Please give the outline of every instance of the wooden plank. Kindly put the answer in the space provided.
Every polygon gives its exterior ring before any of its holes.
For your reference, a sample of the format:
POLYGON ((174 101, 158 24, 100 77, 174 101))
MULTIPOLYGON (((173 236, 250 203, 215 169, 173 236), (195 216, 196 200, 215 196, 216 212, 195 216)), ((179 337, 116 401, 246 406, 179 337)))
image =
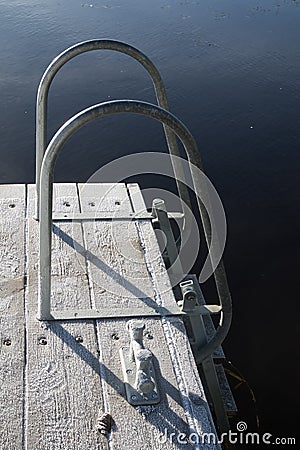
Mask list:
MULTIPOLYGON (((174 296, 171 285, 161 254, 160 250, 153 228, 151 221, 147 220, 136 221, 136 225, 144 256, 147 267, 148 277, 150 276, 155 292, 155 299, 158 304, 167 308, 174 304, 174 296), (151 274, 149 274, 151 266, 151 274)), ((131 203, 133 206, 133 212, 140 213, 146 210, 146 206, 137 183, 132 183, 127 185, 130 196, 131 203)))
MULTIPOLYGON (((200 377, 195 362, 189 342, 183 320, 175 316, 174 317, 162 318, 162 322, 169 351, 172 356, 174 370, 179 381, 179 387, 184 403, 185 410, 189 412, 191 430, 195 430, 196 434, 200 437, 204 433, 215 433, 213 421, 200 377)), ((170 282, 165 270, 161 269, 164 265, 161 257, 162 265, 156 263, 160 250, 153 231, 151 223, 144 221, 138 221, 137 226, 138 226, 140 235, 148 252, 145 252, 145 257, 147 261, 147 265, 157 293, 157 298, 161 300, 166 295, 175 300, 170 282)), ((139 185, 133 183, 128 185, 131 200, 135 212, 145 210, 146 207, 138 186, 139 185)))
POLYGON ((24 267, 25 255, 24 248, 25 226, 25 185, 0 185, 0 192, 0 378, 1 382, 0 397, 0 448, 4 450, 13 450, 22 448, 23 410, 23 393, 24 389, 23 374, 25 360, 24 353, 25 344, 24 327, 24 267))
MULTIPOLYGON (((96 273, 96 269, 101 270, 101 280, 96 277, 91 280, 93 287, 92 291, 94 296, 95 306, 100 306, 104 308, 142 308, 143 304, 153 307, 157 306, 156 294, 154 290, 152 281, 149 277, 145 260, 145 251, 147 255, 147 259, 152 261, 156 268, 155 276, 157 283, 165 290, 159 304, 167 308, 173 305, 174 300, 169 288, 169 282, 165 275, 165 268, 158 247, 150 246, 149 236, 144 236, 147 241, 143 242, 134 223, 129 221, 105 221, 101 220, 84 224, 85 237, 90 244, 87 254, 89 261, 88 263, 96 273), (94 255, 90 248, 95 248, 97 252, 101 249, 100 256, 94 255)), ((106 212, 110 215, 115 212, 128 214, 133 211, 125 184, 94 184, 79 184, 82 212, 88 212, 100 210, 106 212)), ((150 227, 152 229, 150 220, 146 220, 150 227)), ((151 233, 150 241, 153 235, 151 233)))
MULTIPOLYGON (((27 294, 27 360, 26 383, 26 444, 28 449, 52 450, 61 449, 107 449, 107 441, 95 430, 95 422, 99 410, 103 411, 103 402, 99 372, 99 354, 93 321, 57 322, 40 322, 36 319, 38 299, 37 295, 38 277, 38 223, 33 219, 35 199, 35 186, 28 186, 28 232, 27 247, 29 279, 27 294)), ((90 308, 90 297, 87 277, 81 223, 56 222, 53 228, 52 301, 54 308, 71 307, 90 308)), ((55 185, 54 194, 55 212, 64 212, 79 211, 77 188, 75 184, 55 185)))
MULTIPOLYGON (((143 449, 204 448, 187 442, 183 444, 176 440, 181 432, 187 437, 193 432, 200 436, 204 433, 215 432, 213 423, 182 321, 177 318, 143 318, 146 325, 146 335, 154 339, 147 339, 147 347, 153 352, 155 369, 159 376, 159 386, 162 398, 159 404, 145 407, 133 407, 127 401, 125 396, 119 349, 129 344, 129 335, 126 327, 127 319, 115 319, 109 320, 97 320, 97 329, 101 358, 103 391, 114 422, 113 432, 110 437, 110 442, 114 449, 134 448, 143 449)), ((109 307, 127 308, 145 301, 166 305, 175 301, 150 221, 145 220, 136 222, 119 222, 99 221, 83 223, 84 237, 88 254, 92 255, 88 265, 91 288, 96 306, 98 302, 109 307), (112 268, 108 273, 107 267, 112 268)), ((133 210, 125 185, 79 185, 81 208, 83 212, 89 211, 88 205, 107 211, 121 207, 129 214, 133 210), (113 205, 116 198, 120 199, 119 204, 113 205)), ((218 446, 206 444, 206 448, 218 448, 218 446)), ((129 188, 138 191, 138 186, 134 185, 129 188)))
MULTIPOLYGON (((101 272, 101 278, 95 277, 91 278, 93 298, 95 306, 104 308, 122 308, 139 307, 143 304, 137 298, 142 298, 144 304, 154 305, 153 299, 153 287, 145 270, 143 254, 135 227, 130 221, 106 221, 84 222, 85 239, 89 243, 87 250, 88 265, 92 268, 93 273, 101 272), (95 254, 92 250, 97 249, 95 254)), ((79 184, 81 206, 82 212, 105 211, 110 215, 117 211, 127 213, 132 211, 126 187, 124 184, 79 184)))

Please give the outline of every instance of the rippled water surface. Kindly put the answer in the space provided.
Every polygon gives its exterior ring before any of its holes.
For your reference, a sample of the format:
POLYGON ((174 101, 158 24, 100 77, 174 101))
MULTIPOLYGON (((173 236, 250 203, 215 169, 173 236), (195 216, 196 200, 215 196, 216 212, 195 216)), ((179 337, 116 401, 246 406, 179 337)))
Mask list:
MULTIPOLYGON (((207 173, 219 191, 226 211, 228 223, 228 240, 225 258, 234 304, 234 319, 230 335, 225 344, 226 355, 243 371, 256 394, 263 429, 278 435, 296 435, 296 401, 298 340, 297 298, 298 266, 299 189, 298 185, 300 134, 299 129, 300 3, 292 0, 255 0, 107 1, 85 2, 81 0, 52 1, 0 1, 0 183, 34 182, 35 96, 40 77, 51 59, 68 46, 85 39, 102 38, 122 40, 139 48, 150 57, 159 69, 165 81, 171 110, 187 125, 197 140, 207 173)), ((149 78, 138 64, 126 56, 107 51, 82 55, 68 63, 57 76, 50 91, 49 110, 49 137, 69 116, 92 104, 112 98, 136 98, 154 102, 155 98, 149 78)), ((115 158, 130 153, 164 149, 163 135, 159 126, 145 118, 129 117, 110 117, 88 125, 69 141, 59 159, 55 173, 57 181, 84 181, 99 167, 115 158)), ((246 412, 252 414, 250 404, 246 412)))

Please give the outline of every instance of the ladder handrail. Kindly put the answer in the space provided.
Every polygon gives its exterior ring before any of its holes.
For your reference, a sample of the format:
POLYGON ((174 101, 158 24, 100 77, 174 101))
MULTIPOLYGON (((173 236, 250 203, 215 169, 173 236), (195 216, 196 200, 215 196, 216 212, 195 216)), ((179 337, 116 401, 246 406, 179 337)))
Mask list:
MULTIPOLYGON (((134 47, 123 42, 112 40, 96 39, 78 43, 68 48, 58 55, 49 65, 43 75, 38 88, 36 104, 36 182, 37 196, 36 215, 39 220, 40 174, 42 163, 46 148, 47 136, 47 105, 49 89, 52 82, 56 74, 63 65, 76 56, 89 51, 102 49, 117 51, 128 55, 135 59, 146 69, 152 80, 154 87, 158 105, 164 109, 169 110, 165 87, 159 72, 155 66, 149 58, 139 50, 134 47)), ((174 161, 172 158, 173 155, 180 157, 180 154, 175 135, 171 130, 164 126, 164 131, 170 155, 179 194, 184 212, 186 205, 190 208, 190 197, 186 185, 178 180, 184 178, 183 168, 178 160, 174 161)))
MULTIPOLYGON (((51 307, 50 303, 51 293, 51 258, 52 224, 53 187, 53 176, 56 159, 62 147, 72 134, 85 124, 99 117, 121 113, 134 113, 148 116, 162 123, 171 129, 183 144, 191 167, 195 166, 201 170, 201 161, 196 142, 184 124, 171 113, 156 105, 140 101, 128 100, 116 100, 97 104, 86 109, 75 115, 64 124, 53 137, 47 148, 42 162, 40 184, 40 208, 41 212, 40 223, 40 254, 39 277, 39 301, 38 316, 39 320, 46 320, 51 318, 51 307)), ((222 343, 230 328, 232 314, 230 294, 223 264, 221 260, 214 273, 220 304, 222 308, 219 325, 213 338, 201 351, 201 355, 197 363, 201 362, 208 356, 222 343)), ((201 201, 196 172, 192 169, 191 174, 199 208, 208 247, 217 245, 217 241, 212 239, 209 218, 204 206, 201 201)))

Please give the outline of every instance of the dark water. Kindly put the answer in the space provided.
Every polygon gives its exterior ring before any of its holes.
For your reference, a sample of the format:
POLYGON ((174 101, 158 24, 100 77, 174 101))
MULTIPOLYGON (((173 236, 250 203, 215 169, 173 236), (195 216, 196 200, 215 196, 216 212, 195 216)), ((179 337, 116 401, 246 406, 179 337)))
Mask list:
MULTIPOLYGON (((278 436, 295 436, 297 431, 298 393, 298 292, 299 276, 298 269, 299 189, 298 184, 300 136, 299 92, 300 76, 300 3, 292 0, 244 0, 118 1, 48 0, 0 1, 0 183, 34 182, 34 162, 35 94, 41 74, 51 59, 68 46, 85 39, 100 38, 123 40, 139 48, 149 56, 158 67, 166 83, 171 110, 185 122, 198 142, 207 173, 218 189, 225 207, 229 229, 225 260, 234 303, 234 319, 230 335, 224 345, 227 355, 244 373, 255 392, 263 430, 278 436)), ((154 102, 153 90, 146 74, 137 63, 123 55, 105 51, 81 56, 67 64, 57 76, 50 92, 48 131, 52 132, 74 113, 92 104, 112 98, 139 98, 154 102)), ((148 120, 134 117, 110 118, 87 126, 70 140, 58 162, 56 172, 57 181, 84 181, 99 167, 113 159, 132 152, 160 150, 164 137, 159 126, 148 120)), ((251 423, 254 411, 242 392, 241 417, 251 423)))

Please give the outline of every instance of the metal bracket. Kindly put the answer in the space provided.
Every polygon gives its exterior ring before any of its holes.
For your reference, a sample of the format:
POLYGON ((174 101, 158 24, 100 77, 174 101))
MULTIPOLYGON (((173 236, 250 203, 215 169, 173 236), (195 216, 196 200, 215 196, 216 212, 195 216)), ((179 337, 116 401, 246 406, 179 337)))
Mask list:
POLYGON ((195 292, 193 280, 189 279, 180 283, 180 286, 183 298, 182 305, 182 311, 187 312, 191 312, 196 309, 199 305, 196 292, 195 292))
MULTIPOLYGON (((181 307, 182 311, 188 316, 193 336, 190 340, 194 353, 197 353, 207 342, 206 331, 203 322, 202 315, 198 312, 200 307, 199 304, 198 294, 193 279, 189 279, 184 281, 179 284, 181 291, 183 300, 178 302, 181 307)), ((218 305, 202 305, 206 307, 214 306, 216 307, 218 305)))
MULTIPOLYGON (((201 292, 200 287, 196 280, 188 279, 180 283, 180 286, 183 299, 181 303, 181 307, 188 317, 193 337, 189 339, 196 362, 202 351, 202 349, 207 345, 208 339, 202 315, 195 315, 194 313, 198 308, 201 301, 201 292)), ((222 433, 228 432, 230 428, 222 397, 220 386, 212 354, 211 354, 202 361, 202 369, 213 404, 218 423, 219 431, 222 433)))
POLYGON ((174 237, 169 219, 171 219, 166 209, 165 202, 161 199, 153 199, 152 208, 152 214, 155 218, 153 222, 157 221, 161 229, 165 235, 167 240, 166 247, 166 256, 169 261, 170 265, 170 271, 175 274, 179 274, 183 273, 183 271, 179 257, 178 251, 174 237))
POLYGON ((150 350, 145 348, 143 342, 143 332, 145 328, 145 324, 141 321, 130 320, 127 325, 131 340, 130 347, 124 347, 120 349, 120 354, 127 400, 131 404, 135 406, 148 405, 156 404, 160 402, 160 395, 158 389, 153 360, 153 355, 150 350))
POLYGON ((216 314, 220 312, 222 308, 218 305, 200 305, 192 311, 183 311, 179 304, 173 303, 175 304, 168 308, 157 305, 155 308, 147 305, 143 305, 139 307, 133 307, 125 309, 119 308, 105 308, 105 307, 97 309, 80 309, 58 310, 52 310, 49 315, 47 315, 42 319, 47 321, 64 320, 103 319, 139 317, 151 317, 174 316, 181 316, 186 314, 190 315, 203 315, 216 314))
MULTIPOLYGON (((78 221, 111 220, 113 221, 118 220, 122 221, 143 220, 150 220, 154 221, 157 220, 152 213, 143 212, 141 213, 137 212, 127 213, 123 214, 119 212, 118 213, 103 211, 98 211, 94 212, 90 212, 78 213, 74 212, 68 213, 53 213, 52 221, 67 221, 71 220, 74 221, 78 221)), ((168 219, 180 219, 184 218, 184 214, 179 212, 168 212, 168 219)), ((35 219, 38 220, 37 216, 35 219)))

